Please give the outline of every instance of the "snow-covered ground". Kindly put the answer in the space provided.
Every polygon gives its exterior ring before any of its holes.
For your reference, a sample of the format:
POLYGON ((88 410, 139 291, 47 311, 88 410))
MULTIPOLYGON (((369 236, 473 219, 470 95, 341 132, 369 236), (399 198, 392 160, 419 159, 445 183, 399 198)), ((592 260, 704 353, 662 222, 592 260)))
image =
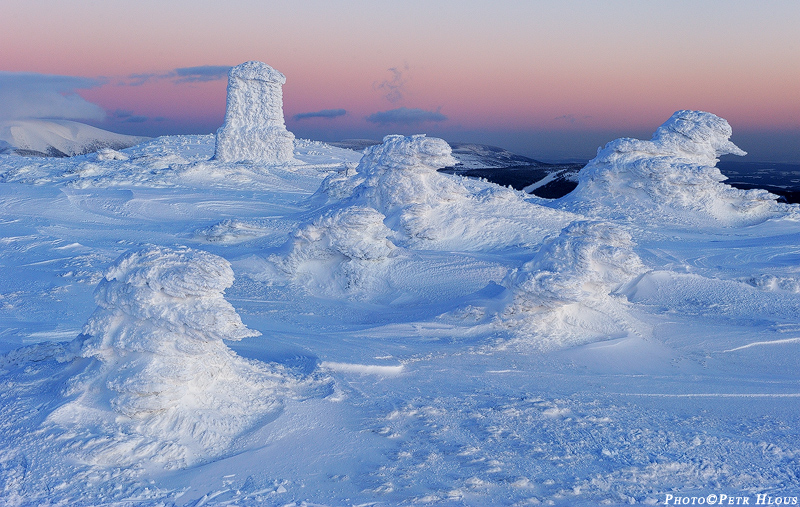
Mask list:
POLYGON ((495 185, 435 171, 453 162, 448 144, 428 137, 391 137, 362 153, 297 138, 292 159, 279 165, 214 160, 215 136, 164 136, 131 148, 60 159, 0 155, 0 505, 594 505, 604 503, 664 503, 668 496, 690 496, 797 497, 800 480, 800 211, 763 192, 735 190, 722 183, 714 160, 723 153, 736 153, 726 121, 706 113, 678 112, 648 141, 616 140, 582 171, 577 191, 559 200, 547 200, 495 185))

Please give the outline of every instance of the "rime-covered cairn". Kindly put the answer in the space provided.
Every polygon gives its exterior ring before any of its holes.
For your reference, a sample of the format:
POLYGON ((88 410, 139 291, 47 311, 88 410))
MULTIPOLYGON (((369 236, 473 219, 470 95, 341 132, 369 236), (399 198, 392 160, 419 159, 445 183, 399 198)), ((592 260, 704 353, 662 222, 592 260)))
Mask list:
POLYGON ((216 132, 216 142, 215 159, 224 162, 253 162, 271 164, 281 164, 293 160, 294 135, 285 128, 282 104, 282 86, 287 80, 282 73, 261 62, 251 61, 234 67, 230 70, 228 78, 226 115, 224 124, 216 132))

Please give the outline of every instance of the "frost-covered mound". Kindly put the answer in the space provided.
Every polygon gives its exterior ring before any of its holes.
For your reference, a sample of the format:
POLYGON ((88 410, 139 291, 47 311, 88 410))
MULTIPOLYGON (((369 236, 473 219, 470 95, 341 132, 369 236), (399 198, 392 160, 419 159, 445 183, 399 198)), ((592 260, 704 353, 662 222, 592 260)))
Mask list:
POLYGON ((311 289, 338 295, 344 293, 356 294, 373 292, 378 279, 375 274, 397 247, 387 238, 392 232, 383 223, 384 215, 372 208, 354 206, 327 213, 308 224, 301 226, 285 246, 286 254, 272 256, 271 260, 289 277, 311 289))
POLYGON ((233 308, 223 297, 223 291, 233 283, 233 273, 228 262, 214 255, 185 248, 152 247, 124 255, 108 270, 96 291, 97 309, 87 322, 81 335, 71 345, 78 361, 87 361, 84 370, 71 378, 64 392, 65 403, 48 416, 45 426, 71 433, 81 444, 72 449, 76 458, 89 463, 114 466, 146 462, 159 462, 168 467, 183 466, 226 452, 233 438, 269 417, 275 417, 281 409, 281 399, 292 394, 293 380, 283 371, 237 356, 222 340, 239 340, 261 334, 247 328, 233 308))
POLYGON ((732 130, 727 121, 710 113, 684 110, 677 112, 657 130, 650 141, 623 138, 608 143, 580 173, 578 187, 561 201, 568 209, 596 217, 619 218, 633 217, 637 219, 681 224, 736 225, 755 223, 786 213, 792 208, 776 202, 777 196, 763 190, 741 190, 722 183, 727 178, 715 167, 719 156, 727 154, 746 155, 729 140, 732 130))
POLYGON ((374 208, 386 217, 385 223, 393 232, 390 239, 396 244, 413 248, 477 250, 501 247, 536 244, 574 219, 573 215, 540 206, 528 201, 525 194, 495 185, 441 173, 436 170, 455 163, 450 147, 444 140, 419 135, 409 136, 391 135, 384 138, 383 143, 366 149, 357 167, 329 176, 320 187, 316 197, 327 199, 327 204, 342 206, 356 205, 374 208))
POLYGON ((294 135, 285 128, 283 112, 282 85, 287 81, 283 74, 262 62, 250 61, 232 68, 229 72, 227 94, 227 105, 224 123, 217 132, 215 159, 224 162, 257 162, 269 164, 282 164, 293 160, 294 135))
POLYGON ((0 153, 45 157, 66 157, 90 153, 106 148, 118 150, 136 145, 148 139, 147 137, 133 136, 114 133, 74 121, 62 120, 21 119, 0 122, 0 153))
POLYGON ((533 258, 518 271, 509 276, 507 283, 513 296, 513 301, 500 316, 500 325, 511 329, 520 342, 544 349, 575 345, 601 338, 620 337, 640 327, 626 312, 625 303, 612 292, 644 272, 646 268, 633 250, 634 245, 629 234, 617 226, 603 222, 577 221, 565 228, 559 236, 546 243, 533 258))

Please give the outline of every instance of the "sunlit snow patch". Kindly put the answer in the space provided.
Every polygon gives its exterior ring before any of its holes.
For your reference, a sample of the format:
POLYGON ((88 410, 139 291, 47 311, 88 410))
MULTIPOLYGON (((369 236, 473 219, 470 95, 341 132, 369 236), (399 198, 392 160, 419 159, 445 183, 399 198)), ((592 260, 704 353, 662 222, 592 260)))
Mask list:
POLYGON ((626 311, 626 302, 612 293, 623 284, 647 270, 634 251, 631 236, 618 226, 601 222, 579 221, 567 226, 559 236, 546 243, 530 262, 526 263, 520 270, 510 275, 507 283, 513 295, 513 301, 500 316, 499 323, 513 332, 521 343, 544 349, 575 345, 599 339, 622 336, 641 327, 626 311))
POLYGON ((741 190, 722 183, 726 178, 715 166, 719 156, 728 154, 741 155, 747 154, 728 140, 733 132, 727 121, 707 112, 682 110, 677 112, 658 128, 650 141, 622 138, 609 143, 580 171, 578 188, 561 200, 568 209, 592 216, 618 219, 630 217, 649 222, 662 222, 689 225, 740 225, 760 222, 791 210, 789 206, 776 203, 777 196, 763 190, 741 190))
POLYGON ((214 255, 185 248, 152 247, 124 255, 109 269, 96 291, 97 309, 87 322, 81 335, 71 344, 76 361, 87 362, 82 371, 71 378, 63 394, 66 402, 48 416, 45 426, 71 433, 81 444, 73 447, 76 459, 93 464, 122 466, 145 462, 159 462, 168 467, 184 466, 225 452, 237 435, 279 414, 284 397, 296 395, 299 382, 280 367, 240 358, 222 340, 239 340, 261 334, 247 328, 233 308, 223 297, 223 291, 233 283, 233 273, 227 261, 214 255))

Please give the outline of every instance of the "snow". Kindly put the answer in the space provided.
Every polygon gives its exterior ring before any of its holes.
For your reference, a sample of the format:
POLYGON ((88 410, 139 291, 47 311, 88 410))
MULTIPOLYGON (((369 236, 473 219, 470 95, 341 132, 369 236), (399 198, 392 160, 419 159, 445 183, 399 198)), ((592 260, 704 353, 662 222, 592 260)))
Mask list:
POLYGON ((234 67, 229 71, 225 121, 216 134, 215 159, 224 162, 259 162, 267 164, 279 164, 292 162, 294 135, 286 130, 284 120, 282 86, 286 81, 285 76, 271 67, 261 62, 249 61, 234 67))
POLYGON ((531 204, 523 193, 494 185, 489 185, 443 174, 436 170, 456 163, 446 141, 421 135, 409 136, 392 135, 385 138, 383 143, 366 149, 357 167, 329 176, 322 184, 317 195, 327 197, 327 204, 367 206, 386 216, 384 222, 393 232, 388 238, 397 245, 423 249, 478 250, 523 244, 538 244, 547 234, 556 232, 574 219, 574 215, 531 204))
POLYGON ((79 336, 57 360, 77 362, 78 372, 67 381, 62 404, 46 417, 43 426, 54 433, 74 433, 86 439, 73 451, 80 461, 116 466, 131 466, 144 461, 159 463, 171 468, 187 466, 200 460, 226 452, 232 437, 279 412, 282 398, 291 396, 293 379, 282 370, 271 370, 262 364, 240 358, 227 347, 223 340, 233 341, 256 336, 261 333, 246 328, 232 306, 222 298, 222 291, 233 283, 233 273, 228 262, 209 253, 183 248, 151 247, 124 255, 108 269, 95 294, 98 307, 79 336), (70 358, 71 349, 75 349, 76 358, 70 358))
POLYGON ((502 315, 503 325, 514 327, 521 340, 542 349, 561 347, 582 343, 636 331, 635 321, 625 310, 626 304, 612 294, 622 286, 647 270, 634 251, 630 235, 625 230, 611 224, 599 222, 576 221, 562 230, 558 237, 545 242, 534 258, 509 276, 507 284, 515 297, 502 315))
POLYGON ((617 218, 633 217, 640 222, 654 223, 658 222, 703 226, 721 226, 754 224, 789 212, 789 208, 775 202, 776 196, 764 190, 739 190, 722 183, 726 178, 715 166, 719 156, 729 154, 744 156, 744 152, 729 141, 733 130, 726 121, 710 113, 686 110, 677 112, 656 131, 650 141, 625 138, 608 143, 580 173, 578 187, 563 201, 571 203, 567 208, 597 217, 606 216, 617 218))
POLYGON ((147 138, 113 133, 74 121, 66 120, 19 119, 0 122, 0 153, 6 153, 30 156, 53 156, 62 157, 80 155, 94 152, 103 149, 112 151, 130 147, 147 140, 147 138))
MULTIPOLYGON (((581 172, 579 189, 559 200, 547 200, 489 183, 436 172, 453 161, 447 142, 424 136, 390 136, 363 154, 300 138, 293 143, 292 162, 229 162, 215 157, 215 136, 172 136, 61 160, 0 154, 0 505, 535 505, 662 504, 667 496, 743 495, 797 496, 798 480, 800 260, 798 206, 778 204, 768 193, 738 191, 725 185, 713 164, 722 152, 735 152, 726 121, 704 112, 677 112, 650 141, 614 140, 581 172)), ((248 79, 273 79, 255 67, 241 74, 248 79)))

